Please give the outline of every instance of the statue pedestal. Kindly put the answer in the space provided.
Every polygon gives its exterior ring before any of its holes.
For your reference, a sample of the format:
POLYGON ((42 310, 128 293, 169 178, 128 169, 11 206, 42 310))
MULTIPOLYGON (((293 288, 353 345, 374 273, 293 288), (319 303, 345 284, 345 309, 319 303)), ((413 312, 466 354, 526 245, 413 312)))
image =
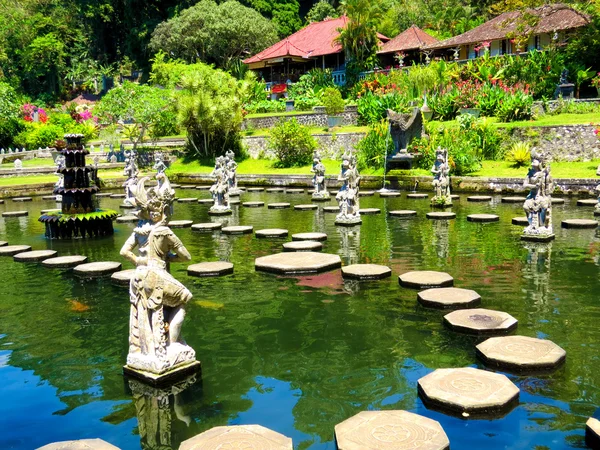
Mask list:
POLYGON ((208 214, 211 215, 216 216, 227 215, 231 215, 233 211, 229 208, 214 208, 214 207, 209 209, 208 214))
POLYGON ((335 223, 335 225, 346 226, 353 226, 362 224, 362 220, 359 215, 359 217, 347 218, 336 218, 335 223))
POLYGON ((415 157, 415 155, 401 150, 401 151, 392 156, 388 157, 386 164, 386 171, 393 169, 404 169, 409 170, 412 168, 412 164, 415 157))
POLYGON ((127 365, 123 366, 123 373, 128 376, 138 379, 153 386, 163 386, 177 382, 191 375, 201 372, 201 364, 198 360, 177 366, 160 374, 149 372, 127 365))
POLYGON ((521 235, 521 240, 525 241, 534 242, 549 242, 555 239, 555 234, 525 234, 521 235))
POLYGON ((312 201, 318 201, 316 202, 323 201, 329 201, 331 197, 329 193, 330 192, 320 192, 318 193, 313 193, 312 196, 312 201))

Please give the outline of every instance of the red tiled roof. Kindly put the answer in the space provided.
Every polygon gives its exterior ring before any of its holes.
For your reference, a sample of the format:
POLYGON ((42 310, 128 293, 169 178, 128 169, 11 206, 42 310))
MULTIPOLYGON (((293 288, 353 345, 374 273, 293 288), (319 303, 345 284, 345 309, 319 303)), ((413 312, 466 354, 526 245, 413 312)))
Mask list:
MULTIPOLYGON (((461 45, 479 43, 486 41, 505 39, 510 34, 514 32, 519 22, 521 11, 510 11, 502 14, 479 26, 460 35, 427 46, 428 49, 444 48, 455 47, 461 45)), ((541 19, 531 31, 533 34, 548 33, 582 27, 590 24, 590 19, 586 15, 575 10, 564 4, 558 3, 545 5, 537 8, 525 10, 529 14, 537 16, 541 19)))
POLYGON ((438 39, 428 34, 415 25, 414 24, 406 30, 390 40, 391 41, 386 42, 378 53, 387 53, 419 49, 428 45, 438 42, 438 39))

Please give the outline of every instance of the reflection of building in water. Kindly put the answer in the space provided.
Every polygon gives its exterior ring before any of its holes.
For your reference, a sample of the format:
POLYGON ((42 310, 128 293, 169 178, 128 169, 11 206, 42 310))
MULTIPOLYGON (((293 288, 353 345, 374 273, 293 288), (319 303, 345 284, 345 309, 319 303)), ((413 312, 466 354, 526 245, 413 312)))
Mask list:
POLYGON ((343 260, 344 265, 357 264, 359 263, 360 245, 360 227, 343 227, 337 227, 340 235, 340 247, 338 252, 343 260))
POLYGON ((449 237, 450 221, 444 220, 434 220, 432 224, 433 226, 433 232, 432 245, 435 247, 438 258, 447 258, 449 254, 449 237))
POLYGON ((523 269, 523 276, 525 280, 529 280, 531 286, 528 290, 534 303, 537 304, 543 304, 547 303, 550 274, 552 242, 523 242, 524 247, 528 250, 526 264, 523 269))

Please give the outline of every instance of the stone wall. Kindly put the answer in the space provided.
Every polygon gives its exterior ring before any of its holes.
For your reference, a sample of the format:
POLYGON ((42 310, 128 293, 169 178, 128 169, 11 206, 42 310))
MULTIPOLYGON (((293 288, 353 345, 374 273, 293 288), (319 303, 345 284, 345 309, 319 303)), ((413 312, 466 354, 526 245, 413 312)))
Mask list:
MULTIPOLYGON (((280 121, 286 121, 295 118, 301 125, 316 127, 327 127, 327 115, 324 107, 315 107, 312 112, 307 112, 303 114, 280 116, 275 115, 271 116, 262 117, 246 118, 242 125, 242 129, 259 129, 272 128, 280 121)), ((356 106, 347 106, 344 113, 340 114, 343 118, 342 126, 353 126, 358 124, 358 115, 356 106)))

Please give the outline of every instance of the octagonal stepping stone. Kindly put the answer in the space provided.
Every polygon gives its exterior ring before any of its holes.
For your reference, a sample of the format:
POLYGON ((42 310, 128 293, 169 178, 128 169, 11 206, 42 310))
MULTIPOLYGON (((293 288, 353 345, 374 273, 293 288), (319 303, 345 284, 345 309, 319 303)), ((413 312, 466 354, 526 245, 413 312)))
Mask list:
POLYGON ((233 273, 234 267, 232 263, 224 261, 216 261, 212 262, 206 262, 195 264, 188 266, 187 271, 188 275, 192 276, 201 277, 212 277, 225 275, 233 273))
POLYGON ((594 229, 598 227, 598 222, 594 220, 588 219, 566 219, 561 222, 561 227, 564 228, 587 229, 594 229))
POLYGON ((388 214, 393 217, 406 218, 417 216, 417 211, 411 210, 393 210, 388 212, 388 214))
POLYGON ((31 251, 32 247, 27 245, 6 245, 8 246, 4 246, 0 247, 0 256, 13 256, 19 253, 21 253, 31 251))
POLYGON ((271 229, 267 229, 257 230, 255 234, 257 238, 278 238, 287 237, 289 233, 287 229, 284 229, 275 228, 271 229))
POLYGON ((427 218, 431 220, 451 220, 456 218, 456 214, 454 212, 446 211, 436 211, 432 212, 428 212, 426 215, 427 218))
POLYGON ((340 209, 339 210, 339 206, 325 206, 324 208, 323 206, 323 211, 327 213, 339 213, 340 209))
POLYGON ((410 412, 399 410, 389 411, 363 411, 335 426, 335 438, 338 450, 379 450, 383 449, 406 450, 450 450, 449 440, 439 422, 410 412))
POLYGON ((43 209, 39 212, 42 214, 45 214, 55 212, 59 212, 62 210, 60 209, 43 209))
POLYGON ((517 327, 518 321, 512 316, 505 312, 479 308, 474 309, 466 309, 454 311, 444 316, 444 323, 453 330, 466 333, 480 335, 499 335, 506 334, 513 330, 517 327))
POLYGON ((97 193, 94 195, 98 198, 107 197, 109 197, 114 194, 108 193, 97 193))
POLYGON ((8 246, 8 242, 6 241, 0 241, 0 247, 8 246))
POLYGON ((304 233, 297 233, 292 235, 292 240, 295 241, 309 240, 314 241, 323 241, 327 240, 327 234, 318 232, 306 232, 304 233))
POLYGON ((472 290, 450 287, 444 288, 434 288, 425 290, 418 293, 417 296, 419 303, 425 307, 444 309, 451 309, 470 308, 477 306, 481 303, 481 298, 479 294, 472 290))
POLYGON ((579 199, 581 200, 577 200, 577 206, 596 206, 598 203, 597 199, 579 199))
POLYGON ((13 200, 11 201, 16 202, 30 202, 32 201, 32 197, 16 197, 11 199, 13 200))
POLYGON ((407 193, 407 198, 412 199, 424 199, 429 198, 429 195, 424 193, 409 193, 408 195, 407 193))
POLYGON ((208 212, 208 215, 213 216, 223 216, 230 215, 232 214, 232 210, 230 208, 228 209, 219 209, 215 210, 211 208, 208 212))
POLYGON ((435 271, 412 271, 403 274, 398 277, 400 285, 407 288, 425 289, 439 287, 444 287, 453 286, 454 278, 447 273, 435 271))
POLYGON ((4 200, 2 199, 0 199, 0 204, 4 204, 4 200))
POLYGON ((191 227, 193 231, 202 232, 211 232, 216 230, 220 230, 222 228, 222 224, 217 222, 215 223, 210 222, 208 223, 203 223, 193 224, 191 227))
POLYGON ((8 211, 2 213, 2 217, 19 217, 28 216, 28 211, 8 211))
POLYGON ((292 205, 289 203, 284 202, 280 202, 278 203, 272 203, 268 204, 268 209, 286 209, 290 207, 292 205))
POLYGON ((563 204, 565 203, 565 199, 563 198, 551 198, 551 203, 554 204, 563 204))
POLYGON ((455 194, 451 194, 453 195, 450 195, 450 198, 453 200, 459 200, 460 198, 460 196, 455 194))
POLYGON ((342 267, 342 276, 345 278, 363 280, 377 280, 386 278, 391 276, 392 270, 388 267, 383 265, 371 264, 354 264, 342 267))
POLYGON ((585 442, 588 447, 592 449, 600 449, 600 421, 594 417, 590 417, 586 423, 585 442))
POLYGON ((86 263, 88 259, 87 256, 77 255, 72 255, 68 256, 62 256, 46 259, 42 262, 42 266, 49 268, 57 268, 61 269, 72 268, 82 264, 86 263))
POLYGON ((566 352, 560 347, 551 341, 523 336, 506 336, 490 338, 476 346, 477 355, 486 365, 509 369, 518 372, 554 369, 563 363, 566 358, 566 352))
POLYGON ((247 189, 247 192, 260 192, 264 191, 264 188, 260 187, 251 187, 247 189))
POLYGON ((296 188, 289 188, 291 189, 286 189, 285 193, 288 194, 302 194, 304 193, 304 189, 296 188))
POLYGON ((214 200, 212 199, 197 199, 197 203, 201 204, 212 205, 214 204, 214 200))
POLYGON ((282 188, 277 187, 275 188, 267 188, 266 191, 267 192, 271 193, 284 192, 284 189, 282 188))
POLYGON ((295 274, 318 273, 327 271, 341 267, 341 260, 339 255, 313 252, 285 252, 256 258, 255 263, 255 270, 283 274, 295 274))
POLYGON ((433 407, 458 413, 479 414, 489 415, 510 410, 518 403, 519 389, 504 375, 473 368, 460 368, 456 369, 438 369, 418 380, 418 392, 425 404, 433 407))
POLYGON ((513 220, 511 221, 513 225, 523 226, 527 226, 529 225, 528 221, 526 217, 516 217, 511 219, 513 220))
POLYGON ((132 223, 137 222, 140 220, 139 217, 132 215, 124 215, 126 216, 121 216, 117 217, 116 222, 119 223, 132 223))
POLYGON ((56 198, 56 195, 45 195, 47 196, 42 196, 41 199, 44 200, 54 200, 55 202, 56 198))
POLYGON ((193 197, 190 197, 186 198, 179 198, 177 201, 181 203, 190 203, 197 202, 198 199, 193 197))
POLYGON ((194 221, 190 220, 176 220, 172 221, 168 221, 168 226, 171 228, 184 228, 191 227, 194 221))
POLYGON ((244 207, 255 208, 259 207, 263 207, 265 203, 261 201, 251 201, 249 202, 245 202, 242 204, 244 207))
POLYGON ((502 197, 501 200, 502 203, 517 203, 521 204, 525 202, 526 198, 524 197, 518 196, 515 196, 511 197, 502 197))
POLYGON ((109 195, 110 198, 126 198, 126 194, 120 194, 114 193, 109 195))
POLYGON ((359 194, 358 192, 359 197, 363 196, 374 196, 375 192, 376 191, 368 191, 370 190, 364 191, 360 191, 359 189, 359 194))
POLYGON ((129 286, 131 280, 135 274, 135 269, 125 269, 127 270, 122 270, 111 274, 111 281, 115 284, 123 286, 129 286))
POLYGON ((232 205, 238 205, 242 202, 238 199, 230 199, 229 204, 232 205))
POLYGON ((37 262, 57 256, 57 251, 53 250, 37 250, 35 251, 28 251, 20 253, 13 256, 14 261, 19 262, 37 262))
POLYGON ((365 208, 363 209, 359 209, 359 214, 364 215, 374 215, 379 214, 381 213, 381 209, 377 208, 365 208))
POLYGON ((108 276, 115 272, 122 270, 122 265, 120 262, 106 261, 104 262, 96 262, 80 264, 73 269, 75 274, 82 277, 89 278, 96 278, 108 276))
MULTIPOLYGON (((200 186, 195 186, 195 189, 198 190, 209 190, 211 186, 209 185, 198 185, 200 186)), ((173 188, 173 185, 172 186, 173 188)))
POLYGON ((197 187, 194 185, 180 185, 179 188, 180 189, 185 190, 190 189, 194 189, 197 187))
POLYGON ((293 450, 292 439, 281 434, 259 425, 239 425, 235 426, 222 426, 213 428, 187 440, 183 441, 179 447, 179 450, 214 450, 235 449, 278 450, 293 450))
POLYGON ((323 247, 322 242, 312 241, 294 241, 290 242, 287 242, 283 244, 284 251, 292 252, 315 251, 321 251, 323 247))
POLYGON ((38 448, 38 450, 120 450, 119 448, 101 439, 95 438, 91 439, 86 439, 67 441, 62 441, 48 444, 38 448))
POLYGON ((249 226, 242 225, 238 226, 233 226, 223 227, 221 231, 225 234, 233 235, 240 234, 247 234, 252 233, 253 229, 253 226, 249 226))
POLYGON ((137 207, 135 206, 130 204, 124 203, 119 205, 119 208, 124 209, 134 209, 137 207))
POLYGON ((401 196, 401 193, 397 191, 385 191, 379 193, 379 196, 384 198, 389 197, 397 197, 401 196))
POLYGON ((174 188, 179 188, 180 186, 180 184, 171 183, 171 188, 176 189, 174 188))
POLYGON ((493 200, 491 196, 481 195, 476 195, 474 196, 469 196, 467 197, 467 201, 472 202, 485 202, 493 200))
POLYGON ((486 223, 497 222, 499 221, 499 217, 498 215, 490 214, 472 214, 467 216, 467 221, 471 222, 486 223))
POLYGON ((314 204, 301 204, 297 205, 294 205, 294 209, 297 210, 305 211, 306 210, 314 210, 318 209, 318 205, 314 204))

